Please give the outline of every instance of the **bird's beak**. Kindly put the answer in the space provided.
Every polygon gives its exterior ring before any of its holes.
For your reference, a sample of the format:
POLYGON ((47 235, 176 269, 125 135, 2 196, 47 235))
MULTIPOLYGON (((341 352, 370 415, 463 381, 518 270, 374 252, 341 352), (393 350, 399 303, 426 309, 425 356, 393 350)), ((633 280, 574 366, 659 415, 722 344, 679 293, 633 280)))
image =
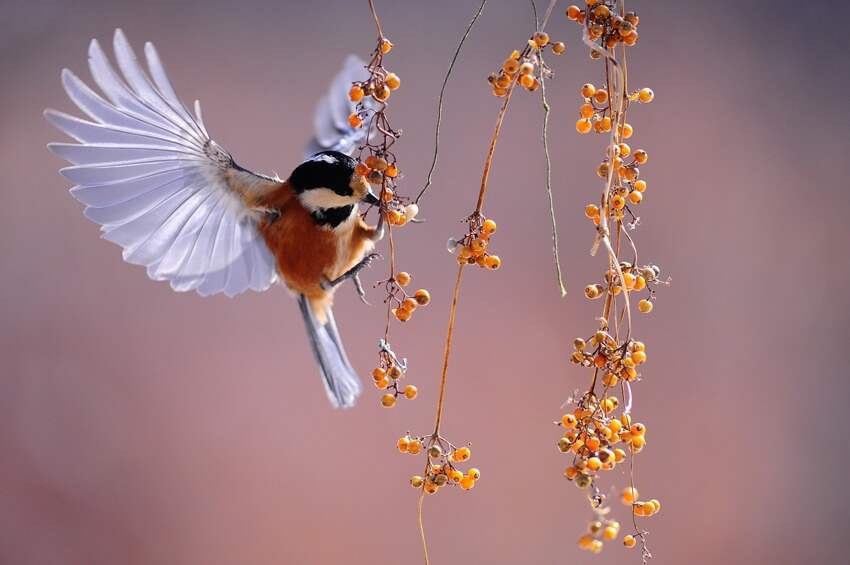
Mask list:
POLYGON ((369 188, 364 196, 361 201, 368 204, 373 205, 377 205, 380 201, 369 188))

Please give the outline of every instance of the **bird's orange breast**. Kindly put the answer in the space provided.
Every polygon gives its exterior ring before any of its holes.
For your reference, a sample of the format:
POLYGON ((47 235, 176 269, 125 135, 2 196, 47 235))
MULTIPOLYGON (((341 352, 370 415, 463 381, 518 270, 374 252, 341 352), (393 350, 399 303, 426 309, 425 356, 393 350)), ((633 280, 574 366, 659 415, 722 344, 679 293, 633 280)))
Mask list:
POLYGON ((310 214, 300 203, 289 186, 284 186, 264 204, 280 213, 276 220, 261 222, 259 229, 268 246, 275 256, 279 273, 289 288, 307 296, 315 301, 329 298, 328 293, 321 287, 322 282, 336 279, 360 261, 373 245, 371 236, 375 229, 368 227, 359 216, 355 215, 333 230, 318 225, 310 214))

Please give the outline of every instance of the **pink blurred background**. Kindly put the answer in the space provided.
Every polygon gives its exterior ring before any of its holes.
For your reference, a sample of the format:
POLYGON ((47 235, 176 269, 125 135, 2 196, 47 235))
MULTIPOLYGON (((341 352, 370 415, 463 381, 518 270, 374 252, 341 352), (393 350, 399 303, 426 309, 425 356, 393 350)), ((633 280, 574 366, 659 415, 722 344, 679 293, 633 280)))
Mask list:
MULTIPOLYGON (((124 2, 4 0, 0 27, 0 168, 3 172, 0 229, 0 563, 17 565, 420 563, 415 491, 406 484, 422 460, 395 453, 394 441, 406 431, 430 432, 454 260, 445 252, 445 239, 462 231, 458 221, 472 209, 488 138, 500 103, 488 94, 485 77, 532 29, 528 4, 493 0, 473 33, 448 90, 440 166, 422 212, 428 223, 399 231, 400 262, 435 298, 409 325, 394 328, 394 344, 409 357, 420 398, 387 411, 369 387, 356 410, 331 411, 314 368, 295 305, 282 289, 230 299, 177 294, 121 260, 119 247, 98 239, 98 228, 84 218, 45 143, 63 139, 40 116, 45 106, 72 111, 58 80, 62 66, 86 76, 86 47, 93 36, 109 44, 114 28, 121 25, 136 46, 154 40, 183 99, 202 98, 210 132, 247 167, 287 175, 309 137, 314 102, 349 51, 367 55, 375 36, 365 1, 124 2)), ((848 472, 846 343, 848 335, 847 195, 850 67, 845 26, 850 10, 843 2, 629 2, 641 14, 641 40, 629 59, 633 85, 654 87, 657 101, 632 112, 634 146, 648 149, 652 161, 642 170, 650 185, 636 237, 643 258, 661 265, 674 284, 661 290, 654 313, 637 318, 636 331, 651 351, 645 380, 636 390, 636 414, 649 428, 649 446, 637 459, 636 479, 643 494, 663 500, 664 510, 646 523, 656 564, 846 563, 848 472)), ((501 226, 494 243, 505 264, 497 273, 470 272, 465 280, 443 430, 453 442, 470 442, 483 480, 468 494, 452 488, 426 500, 425 515, 432 563, 639 563, 639 555, 614 544, 595 557, 578 550, 575 543, 589 516, 585 499, 561 474, 567 460, 554 447, 559 406, 589 376, 566 362, 573 337, 590 333, 599 305, 582 299, 580 289, 597 277, 603 260, 588 255, 592 231, 581 210, 600 190, 594 172, 604 142, 574 133, 579 85, 600 75, 579 44, 577 27, 562 16, 566 1, 558 6, 548 31, 569 45, 550 84, 555 190, 570 297, 558 298, 552 272, 540 142, 541 103, 535 95, 517 93, 497 153, 487 211, 501 226)), ((419 188, 429 165, 436 97, 448 60, 478 1, 378 2, 386 33, 398 45, 386 62, 402 76, 403 88, 392 98, 392 117, 406 134, 397 146, 408 195, 419 188)), ((382 316, 379 307, 364 307, 348 287, 338 294, 337 316, 355 366, 365 375, 374 363, 382 316)), ((366 274, 369 283, 385 276, 385 262, 366 274)))

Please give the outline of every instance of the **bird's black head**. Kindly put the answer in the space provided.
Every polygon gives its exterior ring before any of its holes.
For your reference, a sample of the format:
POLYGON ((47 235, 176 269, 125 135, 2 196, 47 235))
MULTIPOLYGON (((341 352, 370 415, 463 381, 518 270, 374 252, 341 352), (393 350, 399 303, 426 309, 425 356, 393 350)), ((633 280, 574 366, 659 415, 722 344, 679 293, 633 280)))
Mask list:
POLYGON ((300 194, 306 191, 321 188, 329 189, 340 196, 353 196, 353 190, 350 185, 352 176, 355 170, 356 162, 352 157, 336 151, 325 151, 313 155, 293 170, 289 179, 296 193, 300 194))
POLYGON ((371 192, 367 180, 361 175, 355 174, 356 159, 337 151, 324 151, 314 155, 295 168, 290 176, 289 181, 302 205, 309 210, 318 223, 334 228, 353 214, 359 202, 377 203, 377 199, 371 192))

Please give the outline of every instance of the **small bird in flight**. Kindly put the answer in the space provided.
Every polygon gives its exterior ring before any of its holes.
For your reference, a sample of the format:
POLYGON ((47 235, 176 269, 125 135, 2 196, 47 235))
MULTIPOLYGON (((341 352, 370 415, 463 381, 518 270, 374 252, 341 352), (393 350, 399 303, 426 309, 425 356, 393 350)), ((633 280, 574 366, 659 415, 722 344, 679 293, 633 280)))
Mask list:
POLYGON ((145 43, 147 74, 120 28, 114 34, 114 53, 121 76, 115 71, 96 39, 91 42, 88 53, 91 76, 104 95, 100 96, 69 70, 62 70, 62 83, 71 101, 89 118, 83 119, 50 109, 45 111, 46 119, 77 143, 50 143, 48 149, 72 164, 60 172, 75 184, 70 193, 86 206, 85 216, 102 226, 103 238, 122 246, 124 261, 145 266, 150 279, 169 282, 174 291, 196 291, 203 296, 221 293, 231 297, 248 290, 263 291, 280 281, 295 294, 329 399, 335 407, 351 407, 362 386, 347 357, 332 314, 333 295, 339 284, 351 278, 363 298, 357 274, 378 255, 371 250, 383 234, 381 217, 377 226, 368 226, 358 213, 359 203, 378 204, 367 180, 355 172, 356 161, 349 155, 365 137, 363 131, 351 129, 346 120, 352 109, 346 93, 352 82, 367 76, 363 63, 351 55, 316 109, 311 154, 284 179, 259 174, 242 167, 208 135, 197 100, 192 114, 177 97, 153 44, 145 43))

